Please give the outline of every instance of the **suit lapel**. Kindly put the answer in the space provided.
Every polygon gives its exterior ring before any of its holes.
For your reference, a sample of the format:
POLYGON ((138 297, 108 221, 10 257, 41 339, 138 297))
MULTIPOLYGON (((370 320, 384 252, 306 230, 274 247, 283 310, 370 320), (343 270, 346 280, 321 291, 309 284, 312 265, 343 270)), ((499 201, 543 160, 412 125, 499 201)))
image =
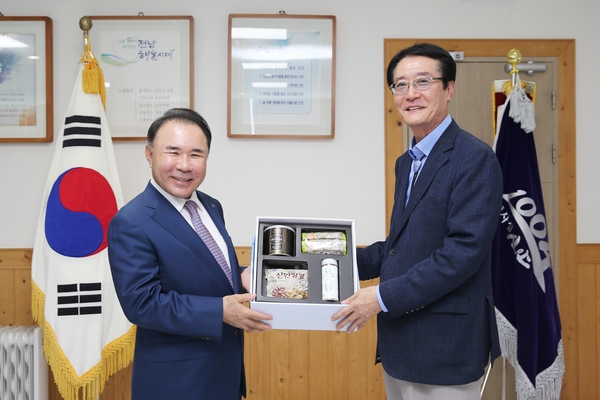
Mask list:
POLYGON ((427 158, 427 160, 421 171, 415 186, 411 191, 410 198, 405 208, 406 191, 408 187, 408 173, 412 160, 409 155, 399 162, 397 173, 400 173, 399 186, 396 190, 395 201, 395 205, 393 211, 389 238, 395 240, 402 230, 407 222, 412 212, 420 201, 431 185, 440 168, 448 161, 447 151, 452 150, 456 136, 460 128, 453 119, 452 122, 440 137, 427 158))

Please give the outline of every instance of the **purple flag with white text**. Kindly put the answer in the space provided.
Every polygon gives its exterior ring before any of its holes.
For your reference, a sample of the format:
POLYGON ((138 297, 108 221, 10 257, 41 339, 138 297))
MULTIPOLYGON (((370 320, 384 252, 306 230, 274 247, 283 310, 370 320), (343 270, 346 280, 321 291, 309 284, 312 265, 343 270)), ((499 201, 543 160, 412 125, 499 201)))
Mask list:
POLYGON ((559 399, 564 371, 564 362, 559 312, 556 297, 541 184, 532 129, 536 126, 533 120, 533 105, 522 90, 520 80, 507 99, 503 110, 498 117, 499 127, 494 148, 503 172, 503 199, 498 228, 493 245, 493 258, 492 267, 494 300, 503 356, 512 364, 516 371, 516 387, 518 399, 559 399), (529 119, 529 126, 522 119, 529 119))

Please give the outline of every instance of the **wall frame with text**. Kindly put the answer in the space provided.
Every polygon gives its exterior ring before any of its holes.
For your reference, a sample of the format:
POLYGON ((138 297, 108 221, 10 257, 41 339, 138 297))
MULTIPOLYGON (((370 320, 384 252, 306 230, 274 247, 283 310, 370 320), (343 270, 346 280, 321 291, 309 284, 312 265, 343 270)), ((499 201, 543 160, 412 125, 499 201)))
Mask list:
POLYGON ((335 117, 335 64, 336 16, 289 15, 280 13, 272 15, 252 14, 233 14, 229 15, 228 69, 228 138, 333 138, 335 117))
POLYGON ((53 75, 52 20, 48 17, 10 17, 0 16, 0 142, 51 142, 53 138, 53 75))
POLYGON ((106 112, 112 138, 116 140, 142 140, 146 138, 148 128, 153 121, 167 110, 176 107, 193 108, 194 75, 193 70, 194 51, 193 38, 193 16, 88 16, 92 21, 92 27, 89 32, 91 49, 103 70, 107 92, 106 112))

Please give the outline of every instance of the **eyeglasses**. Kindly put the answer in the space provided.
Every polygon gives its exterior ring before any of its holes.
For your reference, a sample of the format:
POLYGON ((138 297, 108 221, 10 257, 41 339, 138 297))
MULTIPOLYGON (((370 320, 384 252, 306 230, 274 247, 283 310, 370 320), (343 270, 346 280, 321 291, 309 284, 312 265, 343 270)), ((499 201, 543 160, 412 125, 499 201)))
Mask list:
POLYGON ((411 81, 413 82, 402 81, 398 81, 390 85, 389 87, 394 95, 400 95, 405 94, 408 90, 411 83, 415 89, 419 91, 425 91, 431 88, 434 81, 443 81, 443 78, 437 77, 424 76, 411 81))

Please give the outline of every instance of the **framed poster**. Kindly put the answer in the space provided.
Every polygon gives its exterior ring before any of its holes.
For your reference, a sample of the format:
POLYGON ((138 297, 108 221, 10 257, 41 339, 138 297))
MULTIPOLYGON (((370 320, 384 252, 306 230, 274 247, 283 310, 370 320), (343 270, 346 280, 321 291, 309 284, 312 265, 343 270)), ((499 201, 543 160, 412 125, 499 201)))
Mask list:
POLYGON ((51 142, 53 138, 53 101, 52 20, 48 17, 8 17, 0 16, 0 142, 51 142))
POLYGON ((91 48, 103 71, 107 93, 106 106, 107 120, 114 140, 145 140, 149 125, 167 110, 176 107, 193 108, 193 16, 88 16, 93 21, 89 33, 91 48))
POLYGON ((228 79, 228 138, 334 138, 336 17, 332 16, 289 15, 281 13, 273 15, 231 14, 229 18, 228 79))

